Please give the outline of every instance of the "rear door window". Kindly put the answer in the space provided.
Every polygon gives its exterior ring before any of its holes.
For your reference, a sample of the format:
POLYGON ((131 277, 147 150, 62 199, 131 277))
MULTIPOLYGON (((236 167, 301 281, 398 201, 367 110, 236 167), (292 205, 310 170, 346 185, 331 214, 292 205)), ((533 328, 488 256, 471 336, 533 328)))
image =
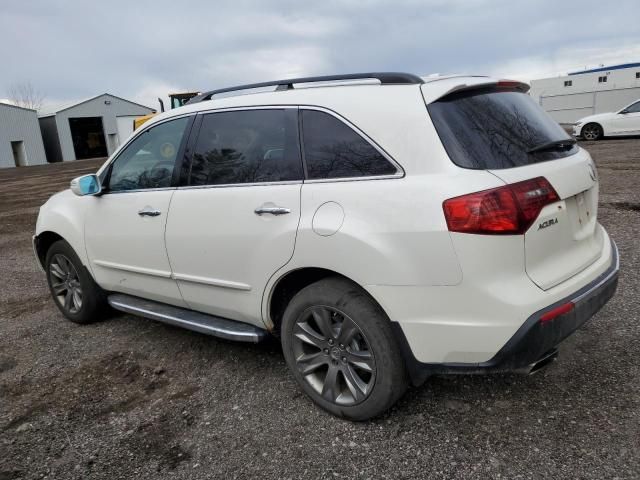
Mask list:
POLYGON ((298 138, 297 109, 258 109, 215 113, 204 115, 192 158, 189 185, 212 185, 241 184, 301 180, 303 175, 298 138))
POLYGON ((458 166, 473 169, 500 169, 517 167, 539 162, 561 158, 575 154, 578 150, 573 139, 528 95, 519 91, 503 90, 493 88, 465 91, 449 95, 428 105, 428 110, 442 142, 451 160, 458 166))
POLYGON ((392 175, 397 173, 396 167, 391 163, 375 148, 366 140, 346 124, 333 116, 323 112, 314 110, 302 110, 302 123, 304 150, 308 179, 326 179, 392 175))

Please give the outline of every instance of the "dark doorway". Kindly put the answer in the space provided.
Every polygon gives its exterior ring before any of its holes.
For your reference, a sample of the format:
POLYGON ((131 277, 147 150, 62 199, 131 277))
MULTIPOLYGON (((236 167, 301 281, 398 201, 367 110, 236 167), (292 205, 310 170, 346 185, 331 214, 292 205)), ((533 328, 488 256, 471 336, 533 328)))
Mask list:
POLYGON ((16 167, 23 166, 27 165, 26 153, 24 143, 23 141, 12 141, 11 144, 14 161, 16 167))
POLYGON ((101 117, 85 117, 83 118, 70 118, 69 121, 76 159, 82 159, 104 157, 108 156, 103 126, 101 117))

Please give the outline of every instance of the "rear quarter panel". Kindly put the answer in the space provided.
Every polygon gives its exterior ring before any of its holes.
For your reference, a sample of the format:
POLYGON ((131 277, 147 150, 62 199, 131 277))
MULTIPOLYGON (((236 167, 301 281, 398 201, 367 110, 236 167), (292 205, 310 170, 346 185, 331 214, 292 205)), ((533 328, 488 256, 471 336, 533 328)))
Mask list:
MULTIPOLYGON (((404 286, 451 286, 461 283, 463 274, 448 231, 442 208, 442 200, 471 191, 501 186, 503 182, 487 172, 468 171, 456 168, 450 172, 438 174, 408 175, 404 178, 316 183, 305 183, 302 188, 301 215, 294 253, 290 262, 273 275, 265 291, 270 293, 279 280, 290 271, 308 267, 324 268, 344 275, 365 288, 371 285, 404 286), (314 230, 314 217, 318 208, 328 202, 340 204, 344 213, 339 229, 332 235, 314 230)), ((268 326, 271 322, 268 312, 269 293, 263 296, 263 316, 268 326)), ((394 321, 392 312, 387 312, 394 321)))
POLYGON ((317 266, 338 271, 361 284, 416 285, 452 285, 461 281, 461 273, 451 243, 439 202, 431 199, 439 197, 438 192, 428 191, 437 187, 436 182, 422 176, 420 181, 408 178, 398 179, 305 184, 302 188, 302 215, 298 231, 298 238, 293 260, 296 267, 307 265, 317 266), (313 228, 313 218, 317 208, 329 201, 337 203, 344 209, 344 218, 341 226, 335 234, 326 236, 316 233, 313 228))

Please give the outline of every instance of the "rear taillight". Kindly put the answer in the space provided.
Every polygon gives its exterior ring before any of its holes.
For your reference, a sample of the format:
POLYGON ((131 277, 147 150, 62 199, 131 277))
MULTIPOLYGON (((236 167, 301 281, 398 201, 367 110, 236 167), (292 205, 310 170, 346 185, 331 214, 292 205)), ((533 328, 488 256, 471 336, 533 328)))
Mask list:
POLYGON ((527 231, 539 214, 543 207, 559 200, 559 196, 549 182, 543 176, 532 179, 496 188, 449 199, 443 202, 443 208, 449 230, 453 232, 483 234, 522 234, 527 231))

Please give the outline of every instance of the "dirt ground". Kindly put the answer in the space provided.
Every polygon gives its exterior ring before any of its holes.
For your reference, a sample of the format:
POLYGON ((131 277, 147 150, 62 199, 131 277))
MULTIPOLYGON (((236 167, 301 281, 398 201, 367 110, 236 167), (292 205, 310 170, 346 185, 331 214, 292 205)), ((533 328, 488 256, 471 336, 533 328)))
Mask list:
POLYGON ((110 320, 83 327, 66 321, 54 306, 32 253, 31 240, 38 208, 52 193, 67 187, 70 178, 96 169, 100 162, 84 161, 0 171, 0 479, 241 478, 553 478, 640 478, 640 241, 640 139, 621 139, 582 144, 595 157, 601 179, 600 219, 618 244, 621 254, 621 276, 617 295, 595 318, 562 345, 559 361, 535 376, 433 377, 423 387, 411 389, 388 414, 364 424, 341 421, 319 410, 301 393, 288 372, 277 341, 255 346, 228 342, 127 315, 117 314, 110 320))

